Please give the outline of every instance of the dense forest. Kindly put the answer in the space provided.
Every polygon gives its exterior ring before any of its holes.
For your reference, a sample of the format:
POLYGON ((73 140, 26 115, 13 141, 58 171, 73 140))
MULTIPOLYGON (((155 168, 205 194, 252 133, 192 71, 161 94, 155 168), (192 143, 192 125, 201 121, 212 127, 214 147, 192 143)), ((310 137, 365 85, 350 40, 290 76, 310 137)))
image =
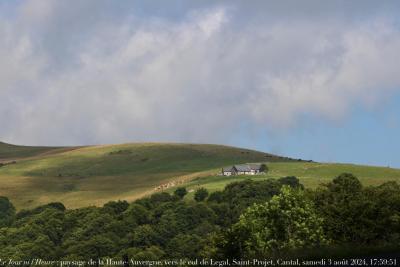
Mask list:
POLYGON ((70 210, 65 208, 62 203, 52 203, 29 210, 16 211, 11 202, 5 197, 0 197, 0 259, 27 260, 32 259, 55 260, 85 260, 107 258, 129 262, 129 260, 196 259, 209 259, 220 260, 229 259, 284 258, 299 257, 311 259, 328 255, 332 257, 363 256, 396 251, 400 242, 400 185, 394 182, 389 182, 373 187, 363 187, 357 178, 350 174, 343 174, 315 190, 304 189, 296 177, 286 177, 258 182, 250 180, 232 183, 226 186, 224 190, 210 193, 201 187, 196 191, 193 198, 188 199, 185 187, 178 188, 171 194, 166 192, 158 193, 131 203, 124 201, 109 202, 102 207, 89 207, 70 210))

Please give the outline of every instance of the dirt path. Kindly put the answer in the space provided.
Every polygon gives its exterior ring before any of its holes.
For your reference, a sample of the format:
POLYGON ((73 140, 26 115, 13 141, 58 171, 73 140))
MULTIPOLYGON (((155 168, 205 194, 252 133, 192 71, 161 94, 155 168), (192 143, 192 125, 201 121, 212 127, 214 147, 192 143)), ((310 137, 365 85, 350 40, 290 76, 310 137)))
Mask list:
POLYGON ((208 176, 213 175, 218 171, 216 170, 207 170, 209 171, 205 171, 193 173, 181 176, 176 177, 166 183, 160 185, 155 187, 152 191, 155 192, 163 191, 168 189, 174 187, 185 184, 197 178, 205 177, 208 176))

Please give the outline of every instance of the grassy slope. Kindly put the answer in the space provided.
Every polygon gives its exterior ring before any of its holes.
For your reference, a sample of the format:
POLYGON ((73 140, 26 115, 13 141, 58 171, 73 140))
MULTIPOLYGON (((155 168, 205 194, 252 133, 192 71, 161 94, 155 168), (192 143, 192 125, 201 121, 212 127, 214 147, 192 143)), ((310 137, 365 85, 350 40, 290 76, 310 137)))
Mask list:
POLYGON ((21 158, 36 156, 45 153, 49 153, 57 151, 65 148, 59 147, 39 147, 25 146, 21 146, 13 145, 1 142, 0 143, 0 162, 6 160, 21 158))
MULTIPOLYGON (((247 179, 260 180, 271 178, 278 178, 286 176, 294 176, 298 177, 303 185, 310 188, 314 188, 322 184, 329 182, 335 177, 342 173, 347 172, 354 174, 360 179, 364 186, 373 185, 378 185, 386 181, 396 181, 400 183, 400 169, 396 169, 384 167, 364 166, 361 165, 347 164, 304 162, 276 162, 268 164, 269 168, 269 172, 265 175, 249 176, 234 176, 230 177, 220 176, 211 176, 195 179, 186 184, 187 188, 190 190, 205 186, 210 191, 221 190, 225 185, 234 181, 239 181, 247 179)), ((187 197, 191 197, 190 193, 187 197)))
POLYGON ((315 187, 322 183, 327 182, 339 174, 345 172, 351 172, 358 176, 365 185, 381 183, 390 180, 400 181, 400 170, 396 169, 345 164, 324 164, 292 161, 256 151, 217 145, 165 144, 156 143, 139 144, 129 144, 72 148, 28 147, 14 146, 0 143, 0 160, 5 161, 12 159, 17 159, 17 163, 0 167, 0 195, 8 196, 18 208, 28 208, 52 201, 60 201, 70 208, 92 205, 100 205, 110 200, 124 199, 131 200, 154 192, 155 187, 172 181, 176 182, 183 181, 185 186, 192 189, 203 186, 213 191, 222 188, 228 183, 249 178, 256 179, 276 178, 292 175, 299 177, 304 185, 308 187, 315 187), (268 162, 270 170, 267 175, 255 176, 220 177, 216 175, 222 166, 247 162, 268 162))
MULTIPOLYGON (((0 167, 0 195, 8 196, 15 203, 18 208, 27 208, 51 201, 61 201, 69 207, 77 207, 91 205, 100 205, 109 200, 122 199, 132 200, 152 191, 155 187, 170 181, 182 180, 184 176, 217 168, 234 163, 257 162, 268 160, 285 160, 260 152, 223 146, 211 145, 167 144, 122 144, 124 145, 99 146, 80 148, 70 151, 59 150, 58 153, 52 153, 20 160, 16 164, 0 167)), ((18 152, 13 155, 18 156, 18 152)))

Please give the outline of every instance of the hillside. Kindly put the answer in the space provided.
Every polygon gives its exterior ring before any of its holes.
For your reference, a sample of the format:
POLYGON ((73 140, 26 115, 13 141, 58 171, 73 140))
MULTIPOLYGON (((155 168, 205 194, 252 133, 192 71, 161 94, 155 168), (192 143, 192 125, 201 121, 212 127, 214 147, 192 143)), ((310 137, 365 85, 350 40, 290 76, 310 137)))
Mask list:
POLYGON ((7 160, 21 158, 36 156, 41 154, 46 153, 57 151, 65 148, 59 147, 43 147, 25 146, 21 146, 9 144, 1 142, 0 143, 0 162, 7 160))
POLYGON ((287 161, 288 159, 260 152, 245 149, 214 145, 172 144, 149 143, 143 144, 129 144, 75 148, 61 148, 23 147, 8 145, 0 147, 3 162, 8 162, 6 157, 18 159, 16 164, 11 164, 0 167, 0 195, 8 196, 19 208, 26 208, 53 201, 61 201, 69 207, 78 207, 90 205, 100 205, 107 201, 115 199, 125 199, 132 200, 152 192, 156 187, 170 183, 177 183, 194 177, 215 174, 217 169, 230 164, 250 162, 279 161, 287 161))
POLYGON ((29 208, 42 204, 54 201, 60 201, 70 208, 81 207, 91 205, 101 205, 107 201, 120 199, 133 200, 151 193, 163 190, 172 191, 179 185, 183 185, 192 190, 202 186, 212 191, 221 189, 228 183, 249 178, 257 180, 269 178, 277 178, 290 175, 297 176, 305 186, 313 188, 344 172, 354 173, 366 185, 375 185, 391 180, 400 181, 400 170, 389 168, 365 166, 346 164, 327 164, 299 161, 252 150, 218 145, 194 144, 141 143, 114 145, 79 147, 33 147, 17 146, 0 143, 0 163, 8 163, 15 161, 16 163, 3 165, 0 169, 0 195, 9 197, 18 208, 29 208), (267 162, 270 170, 266 175, 248 177, 244 176, 228 177, 217 176, 221 167, 229 165, 250 162, 267 162))
POLYGON ((244 175, 231 177, 211 175, 206 177, 200 177, 192 180, 185 185, 187 189, 191 192, 186 198, 192 198, 193 191, 200 187, 204 187, 211 192, 216 190, 220 190, 226 186, 226 185, 235 181, 242 181, 246 179, 259 180, 264 180, 270 178, 278 178, 288 176, 296 176, 305 187, 310 188, 315 188, 322 184, 329 183, 334 178, 345 172, 353 174, 358 177, 364 186, 374 186, 379 185, 387 181, 396 181, 400 184, 400 170, 392 168, 385 167, 367 166, 350 164, 330 163, 302 162, 273 162, 268 164, 269 170, 265 175, 247 176, 244 175))

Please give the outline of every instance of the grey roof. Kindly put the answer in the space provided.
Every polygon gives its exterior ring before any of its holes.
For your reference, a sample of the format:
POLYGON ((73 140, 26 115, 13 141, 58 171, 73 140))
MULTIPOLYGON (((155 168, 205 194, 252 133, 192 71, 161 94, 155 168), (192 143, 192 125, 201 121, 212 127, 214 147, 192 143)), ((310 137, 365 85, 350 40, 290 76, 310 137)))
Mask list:
POLYGON ((234 166, 229 166, 231 167, 226 167, 221 170, 224 172, 235 172, 236 170, 234 166))
POLYGON ((224 172, 249 172, 253 170, 260 170, 261 166, 261 164, 238 164, 240 165, 235 165, 227 167, 225 167, 221 170, 224 172))
POLYGON ((261 168, 261 164, 248 164, 249 167, 253 170, 260 170, 261 168))
POLYGON ((237 165, 233 166, 237 169, 238 172, 250 172, 251 170, 250 166, 246 164, 242 164, 241 165, 237 165))

